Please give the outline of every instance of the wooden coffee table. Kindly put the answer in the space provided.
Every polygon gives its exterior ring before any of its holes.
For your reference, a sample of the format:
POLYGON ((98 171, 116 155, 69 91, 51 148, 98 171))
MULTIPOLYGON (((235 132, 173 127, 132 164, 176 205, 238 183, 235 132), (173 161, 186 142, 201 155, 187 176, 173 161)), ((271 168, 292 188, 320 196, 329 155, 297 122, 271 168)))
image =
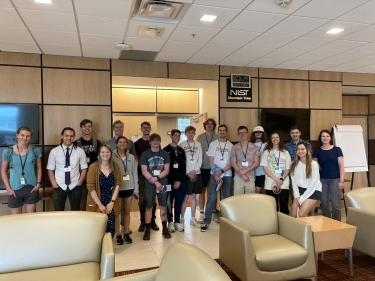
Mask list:
POLYGON ((316 262, 317 267, 318 265, 318 254, 329 250, 342 249, 346 249, 349 263, 349 267, 351 276, 353 276, 353 269, 352 248, 356 232, 356 227, 342 222, 338 221, 322 216, 312 216, 308 217, 303 217, 298 219, 310 225, 312 229, 313 235, 315 252, 316 262))

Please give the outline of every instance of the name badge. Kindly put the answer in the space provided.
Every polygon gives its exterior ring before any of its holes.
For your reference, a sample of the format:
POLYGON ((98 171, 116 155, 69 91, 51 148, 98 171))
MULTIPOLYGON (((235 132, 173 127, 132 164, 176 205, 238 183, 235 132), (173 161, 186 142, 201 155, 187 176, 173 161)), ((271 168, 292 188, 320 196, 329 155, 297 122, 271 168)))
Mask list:
POLYGON ((153 176, 159 176, 161 172, 160 170, 153 170, 153 176))
POLYGON ((128 175, 124 175, 123 177, 123 181, 129 181, 130 180, 130 176, 128 175))
POLYGON ((195 161, 194 160, 190 160, 191 165, 192 164, 195 164, 195 161))
POLYGON ((248 161, 242 161, 241 166, 244 167, 248 167, 249 165, 248 161))
POLYGON ((64 167, 64 172, 71 172, 71 166, 67 166, 69 167, 64 167))
POLYGON ((24 177, 21 177, 20 179, 20 183, 21 185, 25 185, 26 183, 26 181, 24 177))
POLYGON ((172 189, 171 185, 164 185, 162 190, 159 191, 157 188, 157 193, 161 193, 170 192, 172 189))
POLYGON ((277 169, 276 171, 275 169, 275 174, 280 177, 282 176, 283 171, 281 169, 277 169))
POLYGON ((90 161, 90 157, 86 157, 86 162, 89 163, 90 163, 91 159, 90 161))
POLYGON ((176 163, 173 165, 173 168, 178 169, 179 165, 180 164, 176 163))
POLYGON ((205 153, 208 157, 208 151, 207 151, 205 153))

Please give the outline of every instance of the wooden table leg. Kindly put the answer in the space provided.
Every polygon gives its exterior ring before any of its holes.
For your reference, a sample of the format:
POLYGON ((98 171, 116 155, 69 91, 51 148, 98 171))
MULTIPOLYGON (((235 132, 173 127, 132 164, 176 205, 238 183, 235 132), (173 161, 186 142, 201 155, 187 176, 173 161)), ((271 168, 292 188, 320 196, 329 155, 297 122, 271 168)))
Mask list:
POLYGON ((316 268, 316 272, 318 276, 318 265, 319 253, 315 252, 315 256, 316 268))

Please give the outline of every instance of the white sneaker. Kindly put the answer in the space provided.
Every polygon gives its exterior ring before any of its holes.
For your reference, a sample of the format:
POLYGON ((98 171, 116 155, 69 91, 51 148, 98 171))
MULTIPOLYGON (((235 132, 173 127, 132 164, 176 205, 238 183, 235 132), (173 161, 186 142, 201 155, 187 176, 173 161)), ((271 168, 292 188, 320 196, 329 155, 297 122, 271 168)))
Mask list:
POLYGON ((176 231, 181 232, 185 231, 184 230, 184 224, 180 223, 175 223, 175 227, 176 231))
POLYGON ((171 233, 175 232, 175 226, 173 222, 169 222, 168 225, 168 231, 171 233))
POLYGON ((194 217, 190 219, 190 225, 196 227, 199 225, 195 217, 194 217))
POLYGON ((200 213, 200 216, 198 221, 201 225, 204 221, 205 217, 204 213, 200 213))

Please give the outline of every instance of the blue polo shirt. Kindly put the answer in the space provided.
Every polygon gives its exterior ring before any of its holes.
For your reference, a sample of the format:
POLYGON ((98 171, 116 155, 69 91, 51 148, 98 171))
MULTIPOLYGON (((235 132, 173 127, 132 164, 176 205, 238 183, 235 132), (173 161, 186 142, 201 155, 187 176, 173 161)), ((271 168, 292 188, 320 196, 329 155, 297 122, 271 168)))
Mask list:
MULTIPOLYGON (((291 141, 287 143, 286 144, 285 146, 289 153, 291 158, 291 161, 294 161, 296 158, 297 145, 299 142, 297 143, 293 143, 295 142, 291 141)), ((308 148, 311 153, 313 152, 312 147, 310 143, 306 141, 300 140, 300 142, 304 142, 307 144, 308 148)))
POLYGON ((333 148, 329 150, 324 150, 320 148, 315 151, 314 150, 313 158, 317 159, 318 162, 320 166, 320 177, 323 179, 335 179, 340 178, 340 172, 339 168, 338 159, 339 157, 343 157, 343 155, 342 151, 340 147, 333 146, 333 148))

